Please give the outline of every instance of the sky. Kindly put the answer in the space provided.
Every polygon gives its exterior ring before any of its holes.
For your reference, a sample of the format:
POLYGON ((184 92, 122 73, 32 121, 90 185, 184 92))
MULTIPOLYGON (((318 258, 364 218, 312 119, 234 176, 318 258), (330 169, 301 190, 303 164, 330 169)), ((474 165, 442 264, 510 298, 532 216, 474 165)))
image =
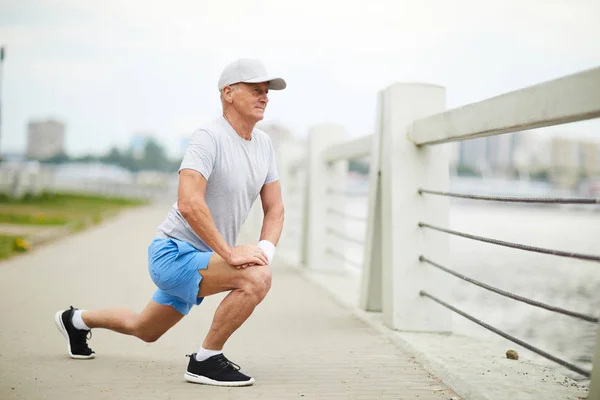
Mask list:
MULTIPOLYGON (((304 137, 311 126, 326 122, 341 124, 350 138, 372 133, 375 126, 377 92, 396 82, 424 82, 445 86, 449 109, 600 65, 600 0, 367 0, 222 0, 218 1, 92 0, 0 0, 0 46, 7 48, 3 71, 1 152, 21 152, 25 150, 27 122, 31 120, 58 119, 66 124, 66 151, 72 155, 106 152, 111 146, 126 147, 135 135, 151 133, 173 154, 179 153, 182 138, 189 137, 195 129, 220 114, 217 80, 225 65, 241 56, 262 59, 270 73, 284 77, 289 87, 281 92, 272 91, 264 122, 286 125, 298 138, 304 137)), ((548 129, 552 133, 600 137, 600 123, 596 120, 548 129)))

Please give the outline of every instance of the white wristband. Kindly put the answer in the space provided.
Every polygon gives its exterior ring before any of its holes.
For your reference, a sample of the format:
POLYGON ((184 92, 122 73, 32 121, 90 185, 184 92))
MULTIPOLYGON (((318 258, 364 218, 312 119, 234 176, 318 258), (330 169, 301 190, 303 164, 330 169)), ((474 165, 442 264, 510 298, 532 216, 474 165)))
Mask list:
POLYGON ((267 240, 263 240, 259 241, 258 246, 266 253, 269 264, 271 264, 276 250, 274 244, 267 240))

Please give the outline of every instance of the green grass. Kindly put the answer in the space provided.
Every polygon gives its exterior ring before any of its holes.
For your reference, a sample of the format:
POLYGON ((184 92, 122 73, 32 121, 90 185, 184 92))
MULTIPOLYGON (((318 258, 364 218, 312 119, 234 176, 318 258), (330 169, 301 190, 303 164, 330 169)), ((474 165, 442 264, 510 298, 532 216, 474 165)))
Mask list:
POLYGON ((7 235, 0 235, 0 261, 8 258, 14 254, 25 250, 26 243, 20 237, 7 235))
POLYGON ((38 196, 27 196, 21 199, 16 199, 0 194, 0 223, 6 223, 34 225, 64 225, 70 223, 81 223, 85 221, 100 222, 104 215, 118 211, 122 209, 145 204, 144 201, 83 195, 56 193, 45 193, 38 196))
POLYGON ((17 210, 15 212, 10 212, 8 213, 0 211, 0 222, 4 223, 32 225, 63 225, 67 223, 68 219, 66 216, 57 214, 49 215, 43 212, 31 214, 27 213, 22 213, 17 210))

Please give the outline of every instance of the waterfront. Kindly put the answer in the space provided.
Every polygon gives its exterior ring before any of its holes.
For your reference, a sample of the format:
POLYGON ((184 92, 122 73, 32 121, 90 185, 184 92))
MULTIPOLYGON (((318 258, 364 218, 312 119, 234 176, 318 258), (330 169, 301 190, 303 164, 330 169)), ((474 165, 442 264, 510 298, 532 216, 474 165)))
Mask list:
MULTIPOLYGON (((451 261, 454 268, 468 276, 519 295, 571 310, 598 316, 600 308, 600 271, 597 263, 528 252, 474 241, 453 236, 450 240, 451 261)), ((600 214, 578 210, 554 208, 509 207, 456 205, 451 208, 450 225, 453 229, 498 239, 542 247, 588 254, 600 254, 597 240, 600 233, 600 214)), ((492 325, 502 329, 542 349, 588 369, 591 365, 596 325, 505 298, 440 272, 440 279, 447 279, 452 284, 452 302, 492 325)), ((460 332, 507 342, 458 315, 455 319, 455 329, 460 332)), ((545 362, 524 349, 522 354, 537 361, 545 362)))
MULTIPOLYGON (((555 306, 587 314, 598 316, 600 308, 600 271, 598 263, 529 252, 480 242, 450 235, 450 258, 447 266, 469 277, 510 292, 555 306)), ((587 254, 600 255, 600 213, 596 205, 575 207, 559 206, 504 205, 494 202, 452 200, 450 211, 450 229, 481 236, 540 247, 587 254)), ((434 270, 432 277, 443 281, 449 291, 448 302, 462 310, 537 347, 586 369, 590 369, 597 325, 531 306, 500 296, 438 270, 434 270)), ((453 317, 454 332, 500 343, 508 349, 517 349, 523 358, 551 366, 580 381, 580 376, 538 356, 492 333, 459 315, 453 317)), ((353 197, 344 199, 346 214, 366 216, 366 197, 353 197)), ((345 246, 345 254, 356 260, 362 260, 362 247, 331 236, 327 237, 334 246, 345 246)), ((343 231, 355 238, 364 238, 364 221, 345 221, 343 231)), ((481 193, 481 188, 472 187, 459 192, 481 193)), ((354 190, 365 190, 364 185, 351 184, 354 190)), ((542 191, 536 195, 549 196, 542 191)), ((506 190, 497 194, 509 194, 506 190)))

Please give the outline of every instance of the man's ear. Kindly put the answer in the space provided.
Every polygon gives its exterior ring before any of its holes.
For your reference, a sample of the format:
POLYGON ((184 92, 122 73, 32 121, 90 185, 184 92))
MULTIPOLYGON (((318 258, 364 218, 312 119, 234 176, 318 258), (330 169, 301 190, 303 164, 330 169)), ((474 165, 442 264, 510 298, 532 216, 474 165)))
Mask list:
POLYGON ((232 102, 232 96, 233 88, 230 86, 225 86, 222 90, 222 97, 225 102, 230 103, 232 102))
POLYGON ((231 103, 232 101, 233 93, 237 91, 237 89, 238 89, 236 85, 233 85, 229 86, 225 86, 222 90, 222 95, 225 102, 231 103))

